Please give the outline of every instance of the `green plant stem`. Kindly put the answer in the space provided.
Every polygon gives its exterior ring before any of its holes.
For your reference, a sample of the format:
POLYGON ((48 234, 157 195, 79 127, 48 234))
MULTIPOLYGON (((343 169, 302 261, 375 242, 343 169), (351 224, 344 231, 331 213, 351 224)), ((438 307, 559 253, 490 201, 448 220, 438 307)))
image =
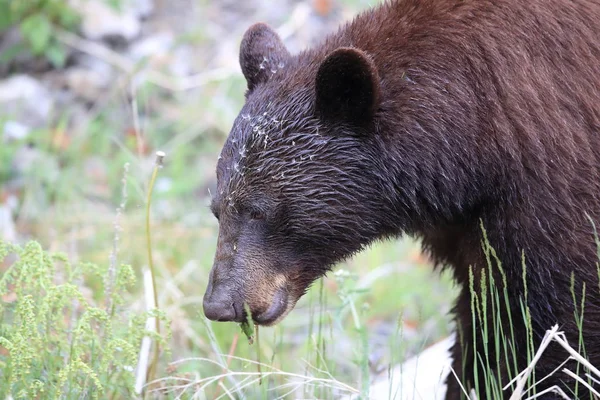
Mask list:
MULTIPOLYGON (((158 298, 156 284, 156 273, 153 261, 151 241, 150 218, 150 211, 152 194, 158 171, 162 166, 165 153, 159 151, 156 154, 156 159, 147 194, 146 211, 146 233, 148 257, 149 264, 152 280, 152 287, 154 299, 154 305, 155 309, 158 309, 158 298)), ((155 341, 154 351, 152 363, 150 364, 147 376, 147 382, 151 382, 154 378, 154 374, 157 368, 159 349, 159 345, 158 341, 155 341)), ((156 334, 160 335, 160 320, 157 315, 155 318, 155 326, 156 334)))
POLYGON ((263 384, 262 383, 261 359, 260 352, 261 354, 260 346, 259 329, 259 325, 255 323, 256 346, 257 356, 257 371, 259 375, 259 385, 263 384))

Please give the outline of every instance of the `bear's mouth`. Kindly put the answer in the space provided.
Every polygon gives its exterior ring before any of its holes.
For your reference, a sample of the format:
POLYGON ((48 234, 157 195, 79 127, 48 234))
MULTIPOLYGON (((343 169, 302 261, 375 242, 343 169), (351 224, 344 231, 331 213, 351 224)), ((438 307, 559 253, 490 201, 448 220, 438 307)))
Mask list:
POLYGON ((288 311, 289 297, 288 292, 284 287, 276 291, 271 304, 269 308, 265 311, 252 318, 257 324, 267 326, 272 325, 278 322, 286 315, 288 311))

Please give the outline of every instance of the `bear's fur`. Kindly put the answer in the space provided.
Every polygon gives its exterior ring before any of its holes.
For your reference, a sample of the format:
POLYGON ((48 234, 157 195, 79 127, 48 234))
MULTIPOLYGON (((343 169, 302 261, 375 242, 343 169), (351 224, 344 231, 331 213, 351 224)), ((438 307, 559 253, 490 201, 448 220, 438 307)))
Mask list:
MULTIPOLYGON (((365 12, 314 48, 292 57, 274 31, 262 24, 253 25, 244 35, 239 60, 248 84, 246 102, 222 151, 217 168, 218 187, 211 206, 220 223, 218 248, 205 297, 205 312, 210 319, 242 321, 245 301, 258 324, 274 324, 289 312, 308 286, 335 264, 374 241, 406 234, 419 238, 438 264, 449 265, 462 289, 454 309, 460 339, 452 350, 454 369, 467 389, 483 384, 483 371, 472 351, 488 355, 492 371, 503 383, 527 366, 527 331, 521 304, 528 305, 534 345, 538 346, 546 330, 558 323, 575 349, 579 344, 579 329, 573 315, 585 300, 582 334, 588 360, 600 368, 600 291, 593 223, 600 223, 600 1, 591 0, 397 0, 365 12), (480 283, 489 272, 490 251, 484 251, 482 227, 501 264, 490 262, 495 283, 507 282, 508 302, 501 301, 503 333, 512 335, 515 347, 508 360, 492 348, 484 353, 482 331, 484 320, 493 333, 493 313, 472 319, 470 277, 475 294, 494 300, 480 283), (511 308, 511 327, 505 311, 511 308)), ((558 345, 552 345, 536 366, 536 379, 553 371, 567 356, 558 345)), ((556 384, 568 393, 575 381, 559 371, 538 386, 538 391, 556 384)), ((448 399, 461 398, 461 388, 452 374, 448 380, 448 399)))

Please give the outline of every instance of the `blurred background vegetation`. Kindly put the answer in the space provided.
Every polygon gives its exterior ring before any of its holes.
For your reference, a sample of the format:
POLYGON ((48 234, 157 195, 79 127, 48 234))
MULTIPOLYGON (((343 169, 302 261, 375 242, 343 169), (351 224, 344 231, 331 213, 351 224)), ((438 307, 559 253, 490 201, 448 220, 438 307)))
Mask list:
MULTIPOLYGON (((152 246, 158 273, 159 308, 164 312, 172 333, 168 340, 169 352, 162 352, 154 389, 173 388, 173 393, 157 392, 160 396, 210 398, 230 395, 235 398, 271 398, 287 395, 291 398, 337 398, 346 393, 365 391, 374 378, 386 375, 387 368, 446 336, 451 329, 449 312, 455 292, 448 275, 435 272, 412 239, 378 244, 339 267, 310 290, 283 324, 260 330, 260 345, 249 346, 235 323, 209 323, 202 314, 202 300, 215 248, 218 225, 208 208, 210 190, 215 184, 214 168, 219 151, 243 102, 245 83, 236 60, 239 42, 247 26, 261 20, 276 28, 292 53, 314 44, 361 10, 376 4, 375 0, 123 0, 0 0, 0 237, 16 244, 34 240, 52 252, 64 252, 74 264, 82 262, 108 266, 116 261, 131 265, 138 279, 116 312, 133 317, 146 310, 141 277, 148 264, 144 220, 146 192, 157 149, 166 152, 165 165, 159 172, 152 203, 152 246), (258 385, 242 373, 255 370, 250 360, 256 360, 258 351, 261 361, 278 371, 258 385), (204 379, 222 374, 226 363, 226 378, 205 383, 204 379)), ((93 304, 103 301, 98 274, 74 282, 93 304)), ((2 324, 11 324, 10 305, 17 297, 7 292, 0 299, 4 311, 2 324)), ((0 363, 6 363, 11 353, 0 345, 0 363)), ((12 263, 10 258, 0 265, 1 276, 12 263)), ((56 273, 55 282, 66 279, 64 274, 56 273)))

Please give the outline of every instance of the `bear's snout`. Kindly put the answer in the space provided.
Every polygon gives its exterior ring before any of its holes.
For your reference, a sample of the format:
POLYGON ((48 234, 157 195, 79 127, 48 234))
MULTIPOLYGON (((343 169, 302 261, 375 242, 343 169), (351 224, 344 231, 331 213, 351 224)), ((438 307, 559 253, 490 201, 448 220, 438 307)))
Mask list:
POLYGON ((243 302, 241 298, 225 284, 221 283, 216 285, 211 282, 208 287, 204 296, 203 303, 204 314, 209 319, 215 321, 221 321, 225 322, 230 321, 236 321, 240 322, 243 318, 243 302))

